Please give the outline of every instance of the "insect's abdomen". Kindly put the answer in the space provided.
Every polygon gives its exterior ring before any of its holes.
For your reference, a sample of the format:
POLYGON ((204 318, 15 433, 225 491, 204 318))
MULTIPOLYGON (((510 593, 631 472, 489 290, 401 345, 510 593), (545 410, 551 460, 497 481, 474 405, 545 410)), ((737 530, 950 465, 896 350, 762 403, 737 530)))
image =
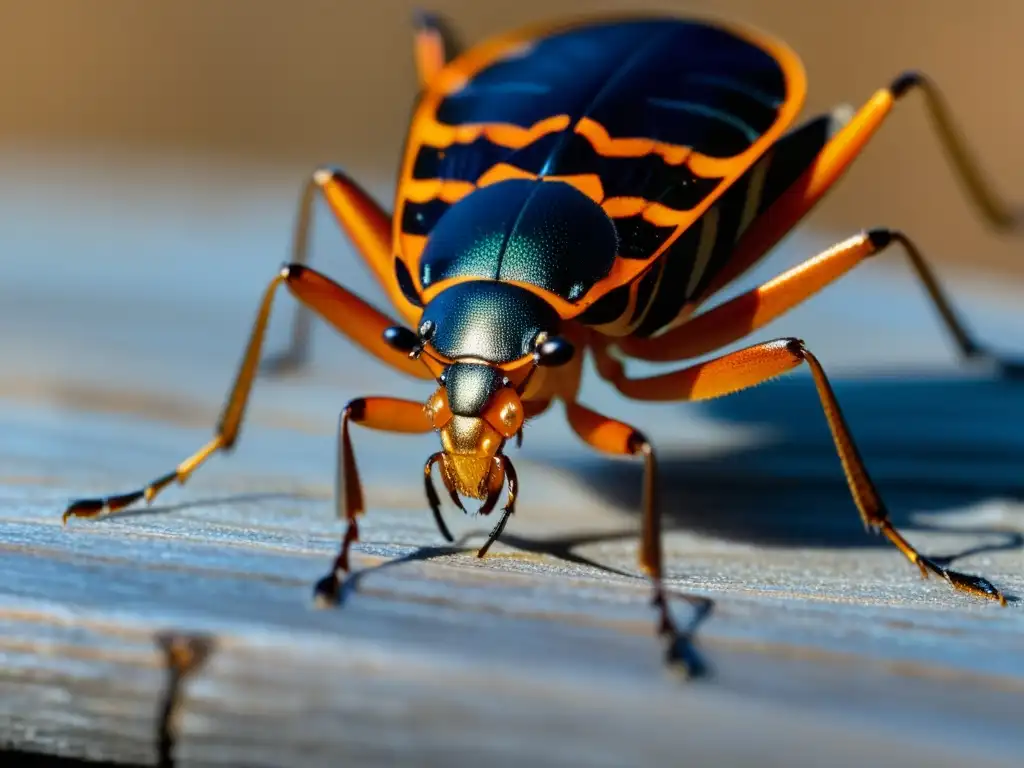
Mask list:
MULTIPOLYGON (((839 113, 812 120, 784 137, 757 163, 734 184, 697 222, 684 232, 636 283, 622 286, 611 292, 580 316, 580 320, 610 335, 648 337, 674 323, 685 305, 700 298, 707 287, 729 260, 737 242, 754 221, 809 167, 840 123, 839 113)), ((645 223, 653 239, 661 235, 655 226, 645 223)), ((620 227, 630 222, 616 222, 620 227)))

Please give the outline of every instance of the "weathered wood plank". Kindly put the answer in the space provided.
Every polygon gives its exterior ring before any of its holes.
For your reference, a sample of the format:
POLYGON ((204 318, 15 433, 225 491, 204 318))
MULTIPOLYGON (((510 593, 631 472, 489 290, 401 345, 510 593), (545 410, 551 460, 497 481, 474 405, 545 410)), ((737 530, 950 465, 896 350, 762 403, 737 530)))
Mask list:
MULTIPOLYGON (((523 502, 494 556, 478 562, 469 549, 490 526, 448 515, 467 548, 444 547, 423 504, 420 468, 435 439, 355 434, 370 507, 355 558, 365 573, 341 610, 314 610, 310 588, 330 561, 342 530, 330 503, 337 412, 348 397, 367 394, 425 395, 421 385, 393 377, 320 328, 314 369, 300 378, 259 382, 241 444, 145 511, 61 528, 59 512, 70 497, 126 489, 168 469, 206 439, 234 370, 259 293, 287 244, 294 179, 235 190, 249 205, 206 210, 185 181, 165 183, 152 210, 128 204, 145 175, 122 179, 78 209, 61 201, 72 193, 43 175, 14 194, 0 185, 0 325, 22 330, 0 336, 0 743, 54 754, 155 764, 167 678, 160 633, 211 638, 212 653, 181 687, 176 749, 180 765, 569 764, 1016 765, 1024 745, 1024 613, 1019 602, 1002 609, 952 593, 944 583, 924 582, 894 551, 862 532, 807 376, 800 374, 727 400, 687 407, 623 404, 588 378, 585 401, 644 427, 662 450, 670 585, 713 603, 696 641, 710 675, 687 685, 661 669, 646 587, 635 566, 639 471, 629 462, 607 462, 579 446, 555 411, 530 427, 518 464, 523 502), (53 279, 47 284, 17 268, 28 260, 53 279), (44 226, 54 205, 63 210, 60 227, 44 226)), ((898 523, 925 552, 958 557, 957 568, 985 574, 1012 595, 1024 595, 1023 386, 961 371, 910 276, 874 262, 758 336, 802 335, 836 377, 836 389, 867 460, 898 523)), ((956 294, 978 332, 1011 350, 1024 348, 1024 319, 1013 287, 968 286, 956 294)), ((377 295, 334 233, 324 226, 318 259, 365 295, 377 295)), ((772 274, 825 241, 801 236, 747 282, 772 274)), ((284 301, 270 335, 279 345, 292 307, 284 301)), ((683 620, 694 610, 681 598, 676 609, 683 620)))

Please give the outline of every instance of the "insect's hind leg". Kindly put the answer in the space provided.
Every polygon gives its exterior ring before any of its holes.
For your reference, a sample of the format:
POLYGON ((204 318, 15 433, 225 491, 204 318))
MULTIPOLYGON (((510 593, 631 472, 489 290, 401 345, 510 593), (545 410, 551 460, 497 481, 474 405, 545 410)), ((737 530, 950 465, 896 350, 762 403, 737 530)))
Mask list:
MULTIPOLYGON (((995 230, 1012 232, 1024 229, 1024 215, 1012 211, 994 192, 952 119, 950 112, 936 86, 921 73, 909 72, 897 77, 889 87, 880 90, 831 137, 806 169, 760 213, 741 237, 727 264, 680 314, 684 317, 759 260, 811 210, 853 162, 890 114, 897 101, 914 90, 921 90, 941 143, 974 205, 995 230)), ((646 360, 679 360, 704 355, 740 338, 797 305, 846 272, 859 261, 896 242, 902 246, 964 357, 979 359, 994 359, 966 330, 916 245, 905 235, 894 230, 878 229, 847 241, 722 306, 711 309, 654 338, 626 338, 620 346, 627 355, 646 360)), ((1005 373, 1020 374, 1024 367, 996 361, 1005 373)))
MULTIPOLYGON (((310 240, 314 219, 314 209, 319 197, 323 197, 357 251, 404 320, 415 323, 419 310, 410 303, 398 285, 392 243, 392 217, 352 178, 342 170, 334 168, 320 168, 314 172, 304 185, 299 201, 292 239, 290 264, 308 266, 310 240)), ((311 313, 301 304, 293 317, 288 348, 267 358, 261 367, 272 375, 299 370, 308 362, 311 340, 311 313)))
POLYGON ((1019 231, 1024 229, 1024 209, 1012 210, 998 197, 953 120, 951 112, 936 85, 921 72, 909 71, 899 76, 888 89, 897 100, 913 90, 920 90, 925 98, 926 108, 941 142, 969 196, 984 218, 998 231, 1019 231))
POLYGON ((628 379, 622 365, 605 354, 600 362, 603 374, 625 396, 642 401, 677 401, 712 399, 750 388, 804 364, 808 365, 853 497, 865 526, 883 535, 919 568, 924 578, 933 572, 958 590, 1007 604, 1002 593, 986 579, 946 569, 920 554, 896 529, 858 451, 825 372, 814 355, 798 339, 781 339, 756 345, 677 371, 642 379, 628 379))
POLYGON ((141 500, 151 502, 158 493, 173 482, 184 484, 198 467, 219 451, 229 451, 237 441, 259 362, 266 330, 277 289, 283 284, 304 304, 365 350, 402 372, 425 379, 433 378, 422 362, 414 360, 389 346, 384 339, 384 330, 394 325, 394 321, 339 285, 313 270, 297 265, 286 265, 269 284, 262 299, 241 364, 217 424, 214 438, 173 470, 135 491, 103 498, 84 499, 73 502, 64 513, 64 522, 70 517, 95 517, 121 510, 141 500))
POLYGON ((981 169, 961 133, 954 123, 950 111, 935 84, 921 73, 912 71, 901 74, 889 86, 878 91, 832 136, 807 168, 771 202, 744 233, 728 263, 702 291, 697 303, 717 292, 757 261, 802 219, 841 177, 865 148, 886 119, 890 117, 896 103, 914 90, 922 90, 925 104, 941 143, 970 199, 986 221, 997 231, 1012 232, 1024 230, 1024 212, 1012 210, 997 194, 981 169))

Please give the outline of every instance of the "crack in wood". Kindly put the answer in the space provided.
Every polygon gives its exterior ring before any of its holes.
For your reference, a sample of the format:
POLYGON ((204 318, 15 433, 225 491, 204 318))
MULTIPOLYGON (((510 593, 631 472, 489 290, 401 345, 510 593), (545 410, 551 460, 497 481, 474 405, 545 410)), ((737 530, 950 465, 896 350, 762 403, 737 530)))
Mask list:
POLYGON ((183 685, 187 679, 203 666, 215 648, 213 639, 206 636, 171 633, 157 634, 156 641, 164 656, 167 679, 158 711, 156 726, 156 744, 159 768, 174 768, 175 762, 174 754, 178 733, 180 715, 183 697, 183 685))

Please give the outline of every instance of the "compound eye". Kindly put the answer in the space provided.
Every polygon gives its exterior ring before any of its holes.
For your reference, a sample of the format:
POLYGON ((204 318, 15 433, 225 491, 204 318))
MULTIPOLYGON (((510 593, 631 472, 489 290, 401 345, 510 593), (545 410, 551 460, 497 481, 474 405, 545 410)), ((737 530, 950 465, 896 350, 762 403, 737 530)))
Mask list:
POLYGON ((394 349, 408 354, 414 351, 417 347, 419 343, 419 338, 409 329, 402 326, 393 326, 386 329, 383 334, 386 343, 394 349))
POLYGON ((510 387, 502 387, 489 401, 482 415, 496 430, 506 438, 511 438, 522 428, 525 418, 524 409, 522 403, 514 389, 510 387))
POLYGON ((545 338, 540 339, 535 348, 534 359, 539 366, 554 367, 565 365, 572 359, 575 353, 574 345, 566 339, 559 337, 545 338))
POLYGON ((434 393, 424 406, 424 410, 427 416, 431 421, 435 429, 440 429, 444 427, 453 416, 450 408, 446 389, 442 386, 434 393))

